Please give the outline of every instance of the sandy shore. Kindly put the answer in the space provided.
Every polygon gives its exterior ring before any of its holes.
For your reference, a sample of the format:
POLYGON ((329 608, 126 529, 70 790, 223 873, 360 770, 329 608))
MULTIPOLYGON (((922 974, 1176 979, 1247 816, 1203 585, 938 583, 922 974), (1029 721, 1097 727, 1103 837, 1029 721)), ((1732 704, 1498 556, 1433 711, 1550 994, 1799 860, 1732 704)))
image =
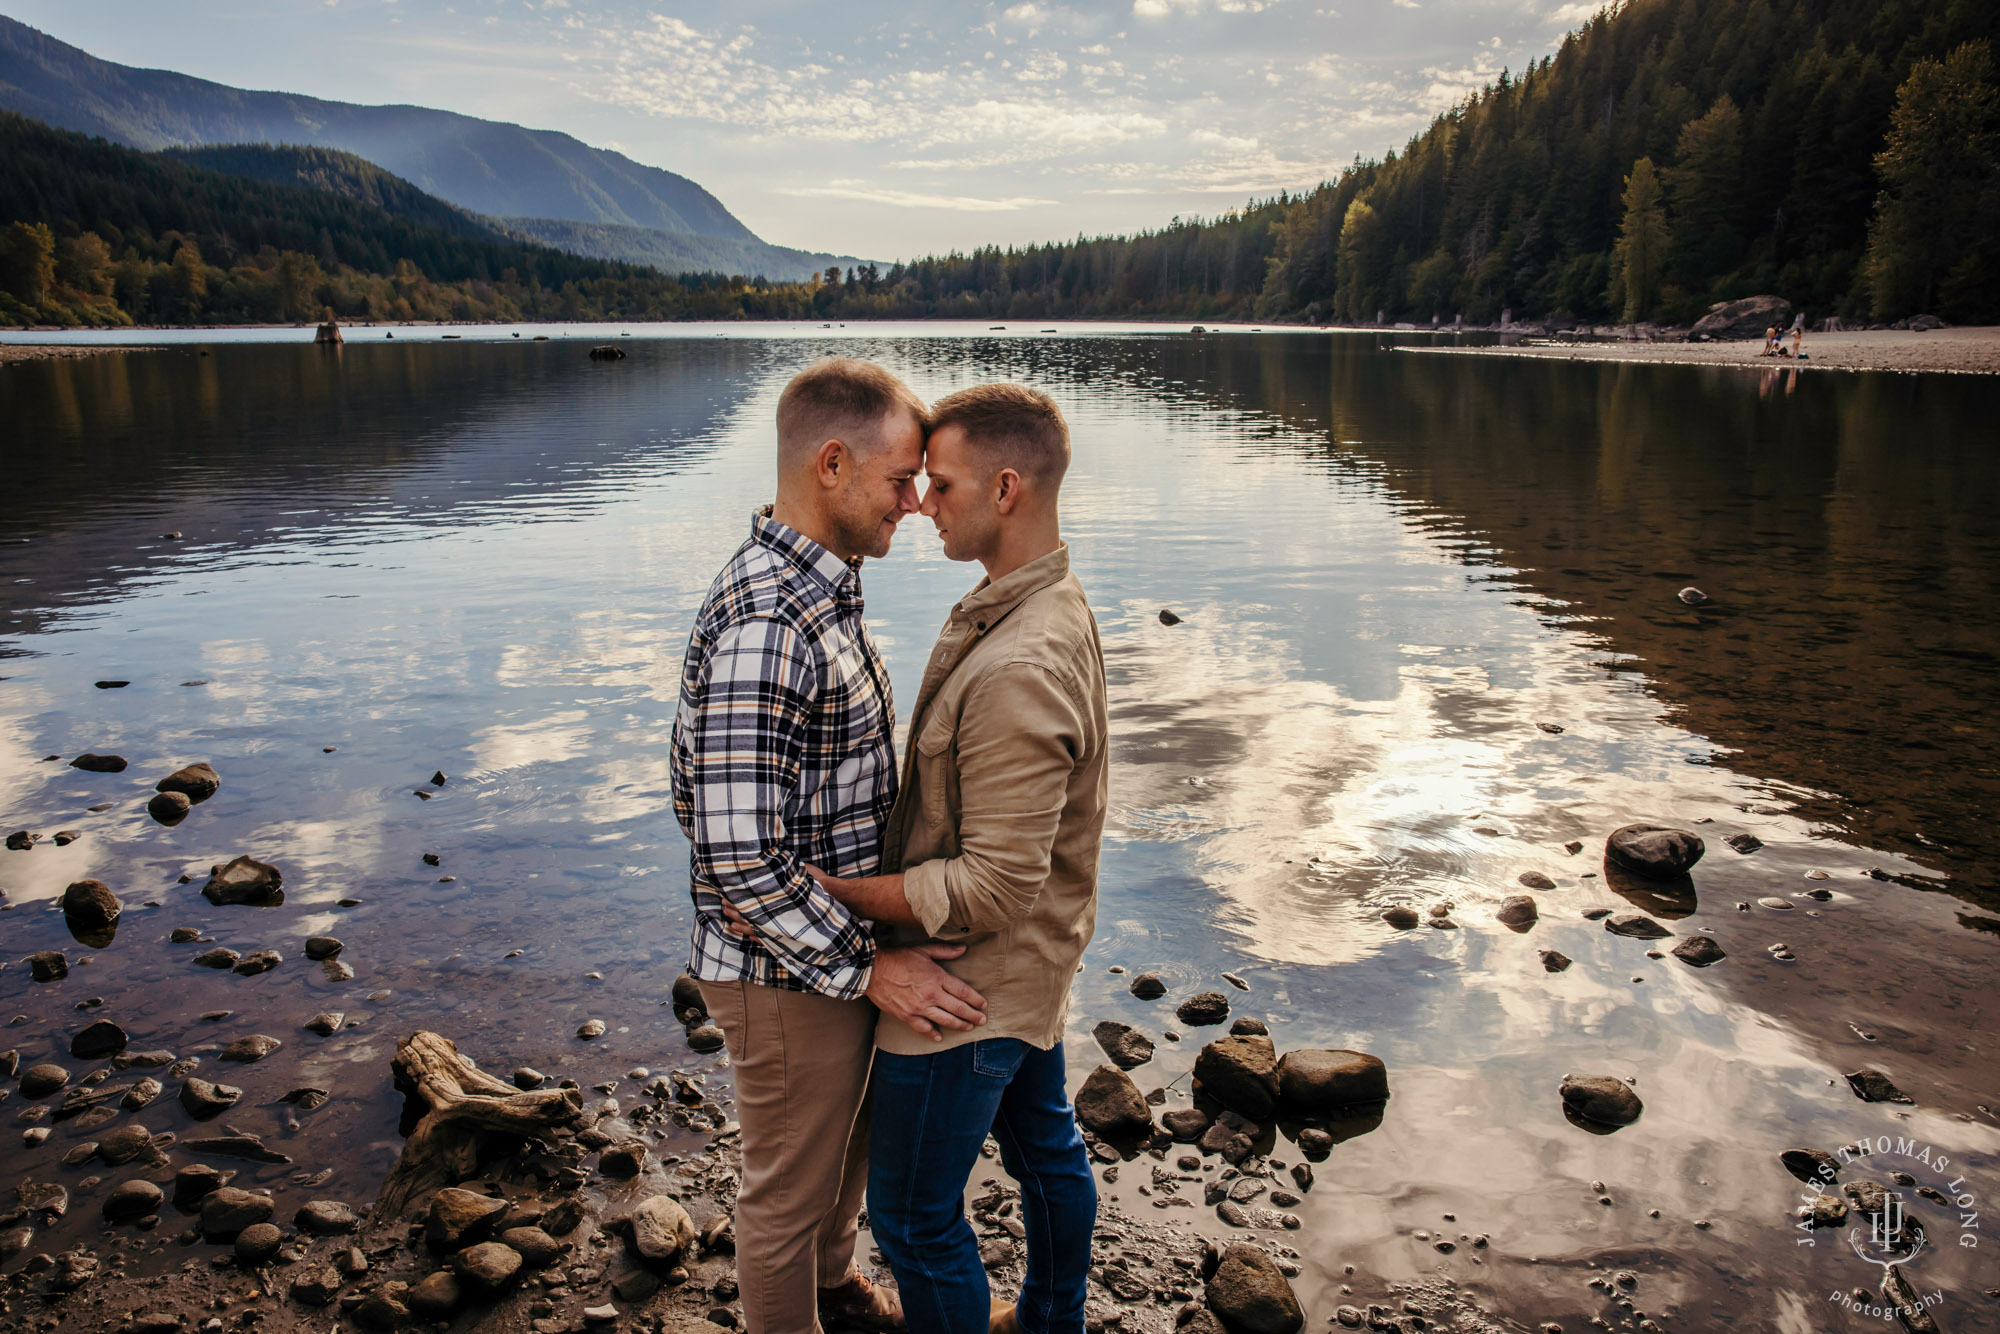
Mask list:
POLYGON ((88 357, 107 353, 157 350, 154 346, 142 345, 105 344, 82 345, 16 344, 0 341, 0 366, 11 363, 55 359, 68 359, 88 357))
POLYGON ((1539 341, 1508 347, 1401 347, 1400 352, 1704 365, 1727 365, 1761 369, 1783 368, 2000 374, 2000 327, 1962 327, 1920 333, 1889 330, 1807 334, 1804 344, 1807 360, 1760 357, 1761 340, 1720 343, 1562 343, 1539 341))

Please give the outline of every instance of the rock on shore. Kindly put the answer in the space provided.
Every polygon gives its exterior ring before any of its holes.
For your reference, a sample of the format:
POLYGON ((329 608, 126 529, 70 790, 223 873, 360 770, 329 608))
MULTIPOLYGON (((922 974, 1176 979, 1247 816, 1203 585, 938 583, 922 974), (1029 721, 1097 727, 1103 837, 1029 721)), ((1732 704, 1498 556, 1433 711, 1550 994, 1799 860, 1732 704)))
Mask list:
POLYGON ((1111 1065, 1102 1065, 1093 1071, 1074 1098, 1075 1114, 1080 1125, 1100 1137, 1113 1140, 1133 1138, 1150 1133, 1153 1125, 1150 1108, 1136 1085, 1123 1070, 1111 1065))

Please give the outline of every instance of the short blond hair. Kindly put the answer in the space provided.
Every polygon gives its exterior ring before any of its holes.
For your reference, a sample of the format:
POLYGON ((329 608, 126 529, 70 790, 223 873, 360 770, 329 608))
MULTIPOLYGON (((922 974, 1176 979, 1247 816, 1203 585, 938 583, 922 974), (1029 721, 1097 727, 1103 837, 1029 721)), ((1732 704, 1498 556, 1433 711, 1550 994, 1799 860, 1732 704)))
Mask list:
POLYGON ((895 375, 875 364, 851 358, 837 357, 820 360, 794 376, 781 394, 776 413, 780 459, 798 459, 827 440, 840 437, 861 454, 873 449, 878 426, 899 409, 908 412, 922 430, 928 426, 928 413, 921 399, 895 375))
POLYGON ((948 426, 959 426, 969 443, 997 467, 1010 467, 1025 477, 1053 490, 1061 484, 1071 457, 1069 429, 1059 408, 1049 396, 1026 386, 1010 383, 992 383, 960 390, 937 401, 930 409, 930 430, 933 434, 948 426))

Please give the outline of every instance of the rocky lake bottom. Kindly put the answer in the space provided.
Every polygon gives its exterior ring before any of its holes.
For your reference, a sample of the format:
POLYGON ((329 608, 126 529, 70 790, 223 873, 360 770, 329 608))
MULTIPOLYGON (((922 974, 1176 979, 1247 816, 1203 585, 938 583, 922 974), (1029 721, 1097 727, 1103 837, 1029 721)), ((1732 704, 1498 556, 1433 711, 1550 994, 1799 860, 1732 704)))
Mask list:
MULTIPOLYGON (((929 397, 986 378, 1022 378, 1058 396, 1077 436, 1065 528, 1103 630, 1116 746, 1098 929, 1078 979, 1065 1048, 1106 1200, 1093 1263, 1092 1332, 1289 1334, 1288 1293, 1305 1326, 1475 1330, 1878 1329, 1890 1263, 1939 1329, 2000 1329, 2000 1279, 1979 1218, 2000 1174, 1994 973, 2000 894, 1992 873, 1995 521, 1981 510, 1996 466, 1972 446, 1995 391, 1963 378, 1817 377, 1773 401, 1727 370, 1394 357, 1368 339, 1108 337, 1038 344, 937 336, 640 339, 611 367, 570 346, 217 347, 13 367, 0 413, 23 424, 18 493, 0 528, 0 833, 0 1110, 0 1329, 693 1329, 740 1324, 728 1219, 739 1169, 727 1065, 685 987, 685 852, 667 800, 665 743, 689 617, 764 491, 770 408, 790 371, 828 349, 879 357, 929 397), (448 1044, 475 1063, 455 1075, 527 1117, 403 1192, 423 1110, 397 1083, 448 1066, 448 1044)), ((950 602, 974 582, 914 519, 865 577, 869 618, 905 700, 950 602)), ((996 1160, 967 1196, 997 1291, 1019 1280, 1021 1222, 996 1160)))

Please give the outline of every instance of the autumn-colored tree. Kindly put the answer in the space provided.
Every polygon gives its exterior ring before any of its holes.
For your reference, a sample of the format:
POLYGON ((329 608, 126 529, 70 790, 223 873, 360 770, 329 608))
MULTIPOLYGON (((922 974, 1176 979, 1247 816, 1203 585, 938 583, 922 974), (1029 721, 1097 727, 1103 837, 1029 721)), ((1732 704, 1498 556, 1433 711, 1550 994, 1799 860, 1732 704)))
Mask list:
POLYGON ((55 280, 55 239, 47 224, 13 221, 0 236, 0 290, 31 309, 38 307, 48 300, 55 280))
POLYGON ((198 317, 203 300, 207 293, 207 278, 198 247, 193 242, 183 242, 174 252, 170 266, 172 292, 184 318, 191 321, 198 317))

